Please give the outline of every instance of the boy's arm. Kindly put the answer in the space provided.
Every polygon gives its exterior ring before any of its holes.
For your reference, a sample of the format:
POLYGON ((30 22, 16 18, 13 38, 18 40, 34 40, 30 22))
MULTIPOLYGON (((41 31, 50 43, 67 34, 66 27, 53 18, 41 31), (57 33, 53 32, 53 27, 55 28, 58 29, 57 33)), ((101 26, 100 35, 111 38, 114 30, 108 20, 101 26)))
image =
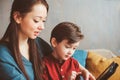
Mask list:
POLYGON ((43 80, 50 80, 48 78, 48 74, 45 70, 42 76, 43 80))
POLYGON ((49 73, 47 69, 45 68, 44 67, 43 75, 42 76, 43 80, 51 80, 49 77, 49 73))
POLYGON ((82 73, 81 73, 84 79, 85 80, 96 80, 94 76, 86 69, 81 65, 80 64, 79 62, 79 67, 82 73))

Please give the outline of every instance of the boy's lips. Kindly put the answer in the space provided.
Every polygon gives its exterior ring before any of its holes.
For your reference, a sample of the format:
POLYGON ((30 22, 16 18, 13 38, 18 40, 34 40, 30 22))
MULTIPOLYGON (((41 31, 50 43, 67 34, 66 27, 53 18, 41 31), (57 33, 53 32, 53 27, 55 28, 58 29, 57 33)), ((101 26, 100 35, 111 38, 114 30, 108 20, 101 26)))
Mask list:
POLYGON ((66 58, 69 58, 71 56, 69 55, 65 55, 66 58))

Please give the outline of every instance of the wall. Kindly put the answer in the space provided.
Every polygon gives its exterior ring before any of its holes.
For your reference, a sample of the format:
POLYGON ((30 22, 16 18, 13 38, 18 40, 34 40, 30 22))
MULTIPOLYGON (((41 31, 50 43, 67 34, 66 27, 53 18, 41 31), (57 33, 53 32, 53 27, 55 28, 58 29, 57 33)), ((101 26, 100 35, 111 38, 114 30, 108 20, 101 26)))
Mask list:
MULTIPOLYGON (((105 49, 109 49, 116 53, 118 55, 120 55, 120 39, 119 35, 120 25, 120 0, 47 0, 49 4, 50 8, 48 15, 48 19, 45 26, 46 26, 45 28, 40 35, 43 38, 48 42, 49 42, 50 33, 53 27, 60 22, 65 21, 70 21, 75 23, 81 27, 82 31, 85 36, 84 40, 82 40, 80 45, 79 48, 80 49, 99 49, 103 48, 105 49)), ((10 7, 12 0, 1 0, 0 3, 0 37, 1 37, 5 30, 8 24, 9 14, 10 7)))
POLYGON ((9 21, 9 16, 10 8, 12 1, 13 0, 0 0, 0 39, 2 37, 6 29, 8 24, 10 23, 8 23, 9 21))

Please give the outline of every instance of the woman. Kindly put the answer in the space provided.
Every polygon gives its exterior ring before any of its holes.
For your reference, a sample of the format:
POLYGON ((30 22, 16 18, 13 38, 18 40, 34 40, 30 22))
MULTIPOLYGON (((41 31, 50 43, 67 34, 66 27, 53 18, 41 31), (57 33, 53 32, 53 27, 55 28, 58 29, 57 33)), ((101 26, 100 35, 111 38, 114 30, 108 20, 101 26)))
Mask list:
MULTIPOLYGON (((0 80, 41 80, 41 75, 43 71, 42 67, 41 58, 44 55, 42 54, 46 54, 51 53, 52 49, 51 48, 45 41, 40 38, 36 38, 39 34, 44 28, 44 23, 46 20, 47 15, 48 11, 48 5, 46 1, 47 0, 14 0, 12 5, 10 17, 10 22, 6 31, 4 35, 0 41, 0 80)), ((83 68, 83 74, 88 80, 90 73, 86 71, 87 70, 83 68)))
POLYGON ((14 3, 13 1, 10 17, 10 22, 6 31, 0 42, 0 80, 39 80, 41 79, 42 69, 41 62, 41 58, 39 52, 41 52, 37 50, 37 45, 36 47, 35 39, 39 34, 40 31, 44 29, 44 23, 46 20, 48 9, 48 5, 46 1, 44 0, 14 0, 14 3))

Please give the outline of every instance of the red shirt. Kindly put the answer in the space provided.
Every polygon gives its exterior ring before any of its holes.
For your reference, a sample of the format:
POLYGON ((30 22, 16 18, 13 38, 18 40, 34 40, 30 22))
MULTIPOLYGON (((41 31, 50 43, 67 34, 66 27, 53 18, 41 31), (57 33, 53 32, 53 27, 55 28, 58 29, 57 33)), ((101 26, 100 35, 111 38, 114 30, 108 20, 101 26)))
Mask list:
MULTIPOLYGON (((79 64, 78 63, 75 59, 71 58, 70 58, 62 63, 58 62, 60 61, 56 59, 51 55, 50 55, 46 57, 45 56, 43 60, 45 65, 45 68, 43 76, 43 80, 68 80, 68 76, 71 72, 72 71, 80 72, 79 64)), ((80 80, 79 75, 76 80, 80 80)))

